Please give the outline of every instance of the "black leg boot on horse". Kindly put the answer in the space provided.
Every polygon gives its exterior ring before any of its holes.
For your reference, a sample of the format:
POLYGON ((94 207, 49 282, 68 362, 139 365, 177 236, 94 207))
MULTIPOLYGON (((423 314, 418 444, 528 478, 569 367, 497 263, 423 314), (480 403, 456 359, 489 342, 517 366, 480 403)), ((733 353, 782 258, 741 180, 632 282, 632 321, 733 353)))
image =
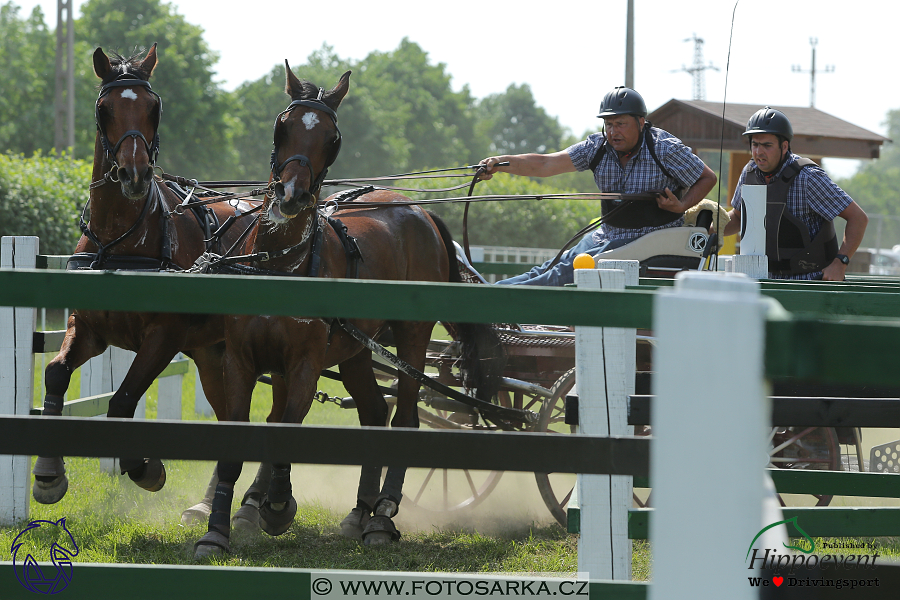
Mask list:
POLYGON ((381 494, 375 502, 374 513, 362 533, 362 540, 365 545, 382 545, 391 543, 399 540, 401 536, 392 519, 399 513, 399 505, 402 498, 402 489, 406 472, 406 467, 389 467, 385 479, 381 494))
MULTIPOLYGON (((166 473, 164 465, 160 459, 150 458, 120 457, 119 462, 122 474, 127 474, 132 481, 141 488, 151 492, 156 492, 162 489, 166 481, 166 473)), ((122 392, 122 387, 110 401, 107 417, 114 418, 133 418, 140 396, 136 397, 122 392)))
POLYGON ((294 520, 298 507, 297 503, 293 496, 290 478, 291 464, 273 464, 271 480, 267 494, 264 498, 258 512, 259 516, 259 525, 268 535, 275 536, 283 534, 289 529, 294 520))
POLYGON ((208 521, 208 532, 194 544, 194 559, 199 560, 213 556, 219 556, 230 552, 230 516, 235 484, 242 470, 242 463, 219 461, 216 471, 219 475, 219 481, 216 486, 208 521))

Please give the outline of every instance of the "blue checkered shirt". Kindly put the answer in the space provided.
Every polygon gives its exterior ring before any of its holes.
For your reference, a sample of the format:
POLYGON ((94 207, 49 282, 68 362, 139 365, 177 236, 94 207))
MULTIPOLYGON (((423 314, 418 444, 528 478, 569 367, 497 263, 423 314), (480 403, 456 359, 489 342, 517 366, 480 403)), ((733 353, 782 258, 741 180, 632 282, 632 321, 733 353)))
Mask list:
MULTIPOLYGON (((651 127, 650 131, 653 139, 655 152, 660 161, 674 178, 668 178, 661 170, 644 142, 644 134, 641 135, 641 148, 622 168, 615 150, 608 146, 601 161, 593 173, 595 182, 602 192, 640 193, 656 189, 684 187, 689 188, 698 180, 705 166, 701 159, 678 139, 662 129, 651 127)), ((634 239, 660 229, 683 226, 683 216, 664 226, 627 229, 604 224, 593 232, 593 241, 598 244, 607 240, 634 239)), ((578 171, 589 170, 591 160, 606 140, 604 133, 593 133, 584 140, 568 148, 567 153, 578 171)))
MULTIPOLYGON (((833 221, 853 201, 851 197, 834 183, 823 169, 817 166, 808 166, 800 171, 789 188, 785 206, 787 211, 802 221, 809 228, 810 240, 814 239, 827 221, 833 221)), ((741 175, 731 202, 732 207, 739 208, 742 203, 741 194, 742 186, 749 173, 759 170, 752 159, 745 167, 741 175)), ((770 278, 785 279, 799 279, 806 280, 821 279, 822 271, 812 273, 793 275, 768 274, 770 278)), ((776 175, 780 175, 786 166, 798 160, 801 156, 791 153, 776 175)))

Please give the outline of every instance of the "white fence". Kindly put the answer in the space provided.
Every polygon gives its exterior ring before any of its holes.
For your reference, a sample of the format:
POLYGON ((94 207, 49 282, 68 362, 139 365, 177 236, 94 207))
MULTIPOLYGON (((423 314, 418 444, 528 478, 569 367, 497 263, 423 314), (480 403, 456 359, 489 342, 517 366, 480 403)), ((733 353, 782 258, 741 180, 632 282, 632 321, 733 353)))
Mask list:
MULTIPOLYGON (((43 391, 43 368, 35 373, 35 353, 59 351, 60 332, 44 332, 52 335, 36 336, 37 310, 30 307, 0 307, 0 414, 27 415, 33 410, 36 378, 43 391), (36 338, 43 341, 38 348, 35 344, 36 338)), ((90 360, 80 368, 80 398, 72 399, 72 390, 67 393, 69 406, 78 406, 79 416, 104 416, 109 399, 127 374, 135 353, 111 346, 102 354, 90 360)), ((31 493, 31 457, 2 455, 0 459, 0 523, 11 524, 28 518, 31 493)), ((158 380, 157 419, 181 419, 183 375, 187 372, 188 360, 179 353, 158 380)), ((4 236, 0 248, 0 267, 29 269, 36 268, 39 249, 39 238, 30 236, 4 236)), ((212 410, 204 396, 200 385, 196 385, 195 410, 201 414, 211 414, 212 410)), ((101 469, 112 475, 119 475, 117 459, 100 458, 101 469)), ((146 393, 138 403, 134 418, 146 418, 146 393)))

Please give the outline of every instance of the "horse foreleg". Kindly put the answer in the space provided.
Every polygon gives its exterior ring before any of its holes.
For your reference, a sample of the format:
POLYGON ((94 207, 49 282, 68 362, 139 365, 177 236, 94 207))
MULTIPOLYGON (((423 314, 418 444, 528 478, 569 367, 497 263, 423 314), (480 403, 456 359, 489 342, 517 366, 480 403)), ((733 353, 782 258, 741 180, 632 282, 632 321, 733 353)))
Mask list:
MULTIPOLYGON (((396 528, 392 519, 398 513, 407 467, 389 466, 382 486, 381 493, 375 501, 373 515, 362 534, 363 541, 367 545, 387 544, 400 538, 400 533, 396 528)), ((427 344, 434 324, 398 322, 390 324, 397 342, 398 356, 420 372, 424 369, 427 344)), ((417 406, 419 383, 410 377, 401 373, 398 380, 397 407, 391 423, 392 427, 419 428, 417 406)))
POLYGON ((208 531, 194 546, 194 559, 201 559, 208 556, 219 555, 230 551, 230 515, 235 483, 239 477, 242 470, 242 462, 219 461, 216 470, 219 476, 219 480, 216 486, 208 521, 208 531))
MULTIPOLYGON (((371 351, 364 350, 340 364, 339 368, 345 388, 355 400, 361 426, 385 426, 387 417, 387 405, 378 387, 372 368, 371 351)), ((382 465, 362 465, 359 482, 356 505, 341 522, 341 533, 346 537, 361 540, 363 531, 368 524, 379 493, 381 483, 382 465)))
MULTIPOLYGON (((45 381, 46 391, 43 414, 47 416, 58 416, 62 414, 65 394, 69 386, 72 373, 89 359, 102 353, 107 347, 106 343, 95 334, 77 314, 73 313, 69 318, 67 324, 67 331, 59 353, 45 368, 45 381)), ((37 458, 33 471, 35 478, 33 486, 33 496, 36 501, 43 504, 54 504, 65 496, 68 486, 63 457, 42 457, 37 458)))
MULTIPOLYGON (((134 360, 118 389, 110 400, 107 417, 133 418, 138 401, 183 345, 185 329, 168 323, 158 325, 145 336, 134 360)), ((119 459, 122 474, 126 473, 135 484, 148 491, 155 492, 161 490, 166 480, 165 466, 159 458, 125 457, 119 459)))

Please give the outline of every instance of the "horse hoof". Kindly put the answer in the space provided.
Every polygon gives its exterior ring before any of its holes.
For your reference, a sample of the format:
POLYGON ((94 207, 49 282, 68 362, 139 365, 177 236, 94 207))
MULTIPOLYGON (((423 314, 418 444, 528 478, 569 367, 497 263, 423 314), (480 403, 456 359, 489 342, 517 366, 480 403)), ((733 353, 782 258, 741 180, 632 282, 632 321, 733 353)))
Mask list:
POLYGON ((230 552, 229 538, 219 532, 213 531, 209 531, 194 545, 194 556, 195 560, 199 560, 215 556, 220 556, 230 552))
POLYGON ((365 511, 357 506, 340 522, 341 534, 345 537, 361 541, 363 532, 370 519, 369 511, 365 511))
POLYGON ((60 501, 66 494, 68 487, 68 477, 64 474, 48 480, 46 477, 36 477, 33 486, 33 497, 36 502, 43 504, 54 504, 60 501))
POLYGON ((38 457, 33 468, 32 472, 36 477, 53 478, 61 476, 66 473, 65 464, 62 457, 38 457))
POLYGON ((260 509, 248 504, 244 504, 237 510, 232 518, 231 523, 232 530, 247 533, 257 533, 260 529, 260 509))
POLYGON ((288 530, 293 521, 297 511, 297 504, 295 499, 291 495, 289 503, 280 510, 274 510, 270 502, 267 499, 259 509, 259 525, 266 533, 272 536, 276 536, 280 535, 288 530))
POLYGON ((399 540, 401 536, 400 532, 396 528, 391 518, 383 515, 374 515, 370 519, 362 533, 362 537, 364 545, 381 545, 390 543, 399 540))
POLYGON ((183 511, 181 517, 181 523, 185 526, 189 526, 204 523, 208 520, 209 515, 211 511, 211 504, 205 502, 201 502, 183 511))
POLYGON ((164 465, 160 459, 146 459, 144 465, 143 474, 135 478, 129 471, 129 476, 135 484, 144 489, 151 492, 156 492, 160 490, 164 487, 166 480, 166 473, 164 465))

